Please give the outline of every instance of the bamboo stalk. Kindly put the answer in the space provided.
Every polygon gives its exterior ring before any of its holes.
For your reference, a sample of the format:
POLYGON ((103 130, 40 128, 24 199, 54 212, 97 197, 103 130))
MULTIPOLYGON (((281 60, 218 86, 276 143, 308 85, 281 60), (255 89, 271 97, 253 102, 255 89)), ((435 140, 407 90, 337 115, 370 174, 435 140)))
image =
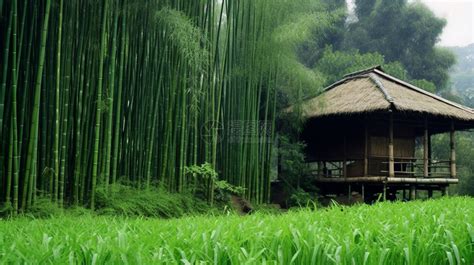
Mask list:
MULTIPOLYGON (((43 25, 40 43, 40 49, 38 67, 35 84, 34 97, 33 111, 32 116, 32 123, 30 129, 30 137, 28 147, 28 151, 26 164, 25 177, 25 183, 30 183, 34 181, 34 176, 32 172, 34 167, 36 163, 38 140, 39 120, 39 115, 41 92, 41 87, 43 76, 43 72, 45 57, 46 47, 46 43, 48 32, 50 8, 51 6, 51 0, 46 0, 46 5, 43 25)), ((32 189, 28 194, 28 185, 23 185, 22 207, 21 207, 23 211, 27 206, 26 203, 28 198, 32 193, 32 189)))
POLYGON ((99 146, 100 142, 101 119, 102 103, 102 89, 103 83, 104 61, 105 55, 107 27, 106 26, 108 7, 108 0, 105 0, 104 3, 102 27, 101 36, 101 44, 99 64, 98 80, 97 91, 96 112, 95 119, 95 130, 94 139, 93 158, 92 181, 91 187, 90 204, 91 209, 94 210, 95 204, 95 199, 96 185, 98 173, 99 146))

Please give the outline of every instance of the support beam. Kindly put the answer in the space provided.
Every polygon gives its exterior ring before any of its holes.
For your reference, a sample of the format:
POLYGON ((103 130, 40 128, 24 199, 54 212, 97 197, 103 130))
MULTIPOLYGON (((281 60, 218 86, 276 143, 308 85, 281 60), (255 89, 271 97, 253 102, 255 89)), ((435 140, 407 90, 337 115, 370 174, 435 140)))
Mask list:
POLYGON ((351 188, 352 188, 350 183, 348 186, 348 202, 350 203, 352 198, 352 194, 350 193, 352 193, 351 188))
POLYGON ((383 201, 386 201, 387 197, 387 186, 385 182, 383 185, 383 201))
POLYGON ((323 174, 325 178, 328 178, 329 176, 329 170, 327 168, 327 164, 325 160, 323 163, 323 174))
POLYGON ((361 191, 362 199, 365 203, 365 186, 363 183, 361 186, 361 191))
POLYGON ((452 120, 451 124, 450 141, 451 156, 450 154, 450 172, 451 178, 456 178, 457 176, 456 167, 456 163, 455 144, 455 132, 454 123, 452 120))
POLYGON ((365 124, 365 129, 364 152, 364 167, 363 176, 366 177, 368 176, 368 162, 369 164, 368 157, 368 144, 369 139, 368 132, 368 123, 366 119, 365 124))
POLYGON ((394 113, 390 112, 389 123, 389 143, 388 147, 389 161, 389 177, 393 177, 395 176, 394 169, 394 145, 393 122, 393 114, 394 113))
POLYGON ((446 186, 442 187, 441 188, 441 195, 443 196, 447 196, 448 195, 447 188, 446 186))
POLYGON ((347 143, 347 139, 346 134, 344 134, 343 143, 343 149, 344 147, 343 153, 344 157, 343 164, 343 178, 347 178, 347 149, 346 145, 347 143))
POLYGON ((409 199, 412 200, 416 200, 416 186, 412 185, 410 187, 410 194, 409 199))
POLYGON ((318 167, 317 174, 318 178, 324 177, 323 176, 323 163, 320 161, 316 162, 318 163, 318 167))
POLYGON ((426 117, 425 120, 424 127, 423 146, 423 176, 425 177, 429 177, 429 150, 429 144, 428 137, 429 139, 428 128, 428 122, 426 117))
POLYGON ((407 189, 403 188, 402 195, 402 200, 405 201, 406 199, 406 190, 407 189))
POLYGON ((428 131, 428 173, 431 177, 432 169, 432 148, 431 133, 432 132, 428 131))
POLYGON ((432 189, 428 189, 428 198, 430 198, 430 200, 433 196, 433 190, 432 189))

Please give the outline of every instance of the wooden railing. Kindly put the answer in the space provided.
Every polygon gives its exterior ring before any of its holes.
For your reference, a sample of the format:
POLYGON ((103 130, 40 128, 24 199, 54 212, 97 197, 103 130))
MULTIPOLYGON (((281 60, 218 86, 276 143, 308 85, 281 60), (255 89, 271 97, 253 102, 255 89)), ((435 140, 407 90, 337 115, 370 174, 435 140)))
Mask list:
MULTIPOLYGON (((424 169, 424 160, 419 158, 405 157, 395 157, 394 166, 395 177, 431 178, 451 178, 450 165, 451 160, 446 160, 432 159, 428 161, 428 174, 425 174, 424 169)), ((360 176, 364 176, 363 172, 363 165, 364 159, 349 159, 345 160, 312 162, 311 163, 311 174, 318 177, 337 178, 349 177, 354 176, 354 172, 350 172, 354 165, 362 166, 362 168, 357 168, 360 173, 355 175, 360 176)), ((389 164, 388 157, 376 156, 368 157, 368 169, 367 176, 388 176, 388 166, 389 164)))

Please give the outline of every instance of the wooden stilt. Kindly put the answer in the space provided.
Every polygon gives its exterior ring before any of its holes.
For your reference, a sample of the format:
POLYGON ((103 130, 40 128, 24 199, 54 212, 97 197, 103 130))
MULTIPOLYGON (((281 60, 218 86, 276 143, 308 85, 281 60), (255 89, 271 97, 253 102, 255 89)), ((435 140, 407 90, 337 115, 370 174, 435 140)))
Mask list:
POLYGON ((389 124, 389 144, 388 148, 389 160, 389 177, 393 177, 395 176, 394 169, 394 156, 393 131, 393 113, 390 113, 389 124))
POLYGON ((432 189, 428 189, 428 198, 432 198, 433 196, 433 190, 432 189))
POLYGON ((428 134, 428 122, 426 117, 425 120, 424 128, 423 145, 423 177, 429 177, 429 163, 428 148, 429 150, 428 144, 429 146, 428 139, 429 135, 428 134))
POLYGON ((402 200, 406 200, 406 190, 407 189, 403 188, 402 195, 402 200))
POLYGON ((364 173, 363 171, 364 177, 368 176, 368 162, 369 164, 368 157, 368 144, 369 139, 368 134, 368 124, 366 120, 365 127, 365 132, 364 149, 364 173))
POLYGON ((323 173, 322 162, 320 161, 316 162, 318 163, 318 167, 317 174, 318 177, 323 177, 322 171, 323 173))
POLYGON ((365 187, 363 183, 361 186, 361 191, 362 199, 365 203, 365 187))
POLYGON ((410 200, 416 200, 416 186, 412 185, 410 187, 410 200))
POLYGON ((344 157, 343 164, 343 177, 346 178, 347 178, 347 154, 346 141, 347 143, 346 139, 346 135, 344 135, 343 144, 344 151, 343 152, 344 157))
POLYGON ((351 202, 352 195, 351 192, 352 192, 351 189, 351 184, 349 184, 348 187, 348 201, 351 202))
POLYGON ((455 144, 455 132, 454 123, 452 120, 451 124, 450 141, 451 156, 450 154, 450 172, 451 178, 456 178, 457 176, 456 167, 456 163, 455 144))
POLYGON ((431 134, 428 129, 428 173, 430 177, 432 173, 432 147, 431 142, 432 144, 431 138, 431 134))
POLYGON ((387 197, 387 187, 386 183, 384 183, 383 188, 383 201, 386 201, 387 197))
POLYGON ((441 187, 441 194, 442 196, 446 196, 447 189, 445 188, 447 187, 441 187))
POLYGON ((329 173, 327 167, 326 161, 324 161, 323 164, 323 173, 324 177, 329 177, 329 173))

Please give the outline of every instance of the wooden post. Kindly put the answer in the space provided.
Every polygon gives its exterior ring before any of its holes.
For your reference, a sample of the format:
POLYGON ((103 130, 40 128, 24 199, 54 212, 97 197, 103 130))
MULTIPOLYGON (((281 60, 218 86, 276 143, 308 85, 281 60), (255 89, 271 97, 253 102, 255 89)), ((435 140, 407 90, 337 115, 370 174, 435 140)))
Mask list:
POLYGON ((329 170, 327 169, 327 165, 325 160, 323 163, 323 176, 325 177, 329 177, 329 170))
POLYGON ((368 139, 369 141, 368 132, 368 123, 366 119, 365 124, 365 132, 364 149, 364 169, 363 173, 364 177, 367 177, 368 175, 368 162, 369 164, 368 157, 368 139))
POLYGON ((441 188, 441 192, 442 196, 447 196, 448 195, 447 188, 446 186, 442 187, 441 188))
POLYGON ((389 177, 393 177, 395 176, 394 169, 394 155, 393 132, 393 114, 391 111, 389 121, 389 144, 388 148, 389 158, 389 177))
POLYGON ((451 122, 450 142, 451 155, 450 156, 450 172, 451 178, 455 178, 457 177, 456 170, 456 163, 455 144, 455 136, 454 121, 451 122))
POLYGON ((407 189, 403 188, 402 196, 402 200, 406 200, 406 190, 407 189))
POLYGON ((383 201, 386 201, 387 195, 387 186, 385 182, 383 185, 383 201))
POLYGON ((361 186, 361 191, 362 199, 365 203, 365 187, 363 183, 361 186))
POLYGON ((428 198, 432 198, 433 194, 433 190, 432 189, 428 189, 428 198))
POLYGON ((425 120, 424 127, 423 146, 423 177, 429 177, 429 158, 428 151, 429 147, 428 138, 429 137, 428 130, 428 122, 426 117, 425 120))
POLYGON ((351 191, 351 184, 349 184, 348 187, 348 198, 349 204, 351 201, 351 196, 352 198, 351 191))
POLYGON ((346 178, 347 178, 347 158, 346 141, 346 134, 344 134, 343 143, 343 149, 344 147, 343 156, 344 154, 343 162, 343 177, 346 178))
POLYGON ((428 130, 428 173, 431 177, 432 169, 432 147, 431 142, 432 144, 431 138, 431 134, 428 130))
POLYGON ((322 166, 322 162, 320 161, 318 161, 318 169, 317 174, 318 178, 319 178, 323 177, 322 173, 323 171, 322 166))
POLYGON ((409 199, 411 200, 415 200, 416 198, 416 187, 413 185, 411 185, 410 188, 410 194, 409 199))

